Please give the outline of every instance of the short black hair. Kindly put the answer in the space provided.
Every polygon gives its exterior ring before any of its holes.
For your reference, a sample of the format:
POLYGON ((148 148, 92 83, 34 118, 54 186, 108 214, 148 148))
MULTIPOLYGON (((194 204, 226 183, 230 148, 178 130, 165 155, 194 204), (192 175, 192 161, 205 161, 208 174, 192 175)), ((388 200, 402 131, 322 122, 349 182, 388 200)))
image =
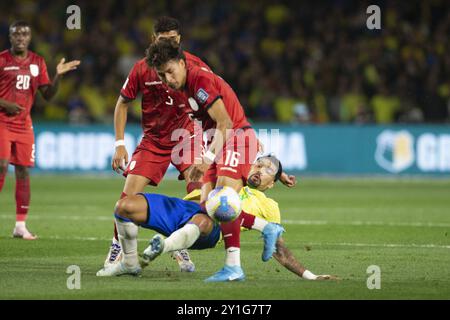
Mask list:
POLYGON ((180 35, 181 33, 181 25, 178 19, 166 16, 161 16, 163 17, 158 18, 155 23, 153 29, 155 34, 162 33, 162 32, 177 31, 180 35))
POLYGON ((177 42, 170 39, 163 39, 156 43, 152 43, 146 51, 146 63, 151 67, 158 68, 162 66, 171 60, 181 60, 181 59, 185 60, 185 56, 181 47, 177 42))
POLYGON ((31 30, 31 25, 27 22, 23 20, 18 20, 14 22, 9 26, 9 30, 11 31, 11 29, 18 27, 29 27, 31 30))
POLYGON ((274 182, 277 182, 280 178, 283 171, 282 165, 280 160, 278 159, 274 156, 270 155, 269 157, 275 159, 278 163, 278 168, 277 172, 275 176, 274 182))

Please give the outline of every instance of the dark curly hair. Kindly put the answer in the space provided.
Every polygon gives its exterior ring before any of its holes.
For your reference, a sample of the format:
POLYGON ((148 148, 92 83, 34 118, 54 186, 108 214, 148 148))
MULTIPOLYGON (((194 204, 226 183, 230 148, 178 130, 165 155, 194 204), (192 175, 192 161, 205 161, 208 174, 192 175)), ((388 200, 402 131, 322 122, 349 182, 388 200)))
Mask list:
POLYGON ((179 35, 180 33, 181 35, 181 26, 180 22, 176 19, 171 17, 165 16, 161 16, 163 17, 158 18, 155 23, 153 27, 154 34, 163 33, 161 32, 177 31, 179 35))
POLYGON ((158 68, 164 65, 171 60, 181 60, 181 59, 185 60, 185 56, 181 47, 177 42, 169 40, 164 39, 156 43, 152 43, 146 51, 146 63, 151 67, 158 68))

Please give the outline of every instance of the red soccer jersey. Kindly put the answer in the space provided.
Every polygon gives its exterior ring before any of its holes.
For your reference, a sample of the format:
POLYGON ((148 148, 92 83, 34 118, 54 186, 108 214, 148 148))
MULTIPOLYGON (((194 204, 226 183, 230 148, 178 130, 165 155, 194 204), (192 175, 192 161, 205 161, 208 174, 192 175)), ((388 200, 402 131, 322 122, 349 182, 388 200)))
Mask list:
POLYGON ((222 99, 226 109, 233 123, 233 129, 237 129, 251 126, 246 117, 242 106, 232 88, 220 77, 215 74, 210 70, 193 64, 187 61, 187 75, 185 88, 185 92, 189 98, 188 105, 193 117, 201 121, 204 131, 217 126, 209 115, 207 111, 217 99, 222 99))
MULTIPOLYGON (((121 95, 128 100, 134 100, 139 92, 142 92, 142 101, 141 105, 142 111, 142 126, 144 133, 144 137, 151 140, 159 147, 165 149, 169 149, 176 145, 178 141, 171 141, 172 132, 177 129, 182 128, 193 131, 193 123, 189 117, 186 107, 188 103, 187 99, 182 92, 171 89, 161 81, 156 71, 148 66, 144 58, 136 62, 122 88, 121 95)), ((184 52, 187 60, 192 64, 201 66, 209 70, 209 67, 199 58, 187 52, 184 52)))
POLYGON ((10 126, 19 129, 26 129, 31 128, 32 124, 30 113, 34 100, 37 89, 41 86, 50 84, 50 82, 45 61, 42 57, 28 50, 27 57, 22 59, 13 56, 9 50, 0 52, 0 98, 18 104, 26 109, 15 116, 7 116, 5 112, 0 109, 0 121, 5 122, 10 126))

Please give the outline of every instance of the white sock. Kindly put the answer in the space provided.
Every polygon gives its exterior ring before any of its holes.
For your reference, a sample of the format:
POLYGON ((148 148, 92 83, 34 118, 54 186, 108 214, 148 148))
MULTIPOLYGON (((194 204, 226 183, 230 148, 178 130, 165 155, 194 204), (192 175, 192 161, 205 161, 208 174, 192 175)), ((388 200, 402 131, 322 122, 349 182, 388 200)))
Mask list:
POLYGON ((317 276, 308 270, 305 270, 302 275, 302 278, 309 280, 316 280, 317 278, 317 276))
POLYGON ((26 224, 25 221, 16 221, 15 227, 21 229, 22 229, 26 228, 26 224))
POLYGON ((164 240, 164 248, 163 252, 167 252, 172 251, 184 249, 191 247, 200 236, 200 231, 198 226, 192 223, 188 223, 178 230, 172 233, 169 237, 164 240))
POLYGON ((255 217, 255 219, 254 223, 252 227, 252 230, 257 230, 261 232, 262 232, 264 228, 269 222, 261 218, 257 217, 255 217))
POLYGON ((127 222, 116 219, 116 223, 120 244, 122 248, 123 256, 123 260, 124 264, 128 267, 135 267, 138 263, 137 240, 138 226, 131 222, 127 222))
POLYGON ((225 264, 231 266, 241 266, 240 259, 240 248, 236 247, 230 247, 226 249, 226 255, 225 264))

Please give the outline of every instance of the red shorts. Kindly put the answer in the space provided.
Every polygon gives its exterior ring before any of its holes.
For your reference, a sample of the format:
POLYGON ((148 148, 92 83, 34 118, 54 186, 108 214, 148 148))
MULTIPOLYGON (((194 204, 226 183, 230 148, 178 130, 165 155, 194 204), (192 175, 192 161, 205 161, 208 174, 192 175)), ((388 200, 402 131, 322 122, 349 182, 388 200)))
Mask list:
POLYGON ((149 184, 155 186, 159 184, 163 178, 171 162, 179 172, 179 180, 184 180, 183 172, 194 163, 195 158, 201 159, 202 151, 202 135, 194 135, 182 140, 182 141, 172 148, 161 148, 155 145, 153 141, 144 137, 134 152, 126 169, 123 174, 125 177, 129 174, 144 176, 150 180, 149 184))
POLYGON ((237 180, 241 179, 245 185, 252 165, 256 158, 258 151, 258 147, 257 138, 255 132, 251 127, 246 129, 238 129, 233 136, 228 139, 221 153, 217 155, 216 160, 209 168, 205 174, 204 173, 203 182, 206 183, 211 182, 215 184, 218 176, 226 176, 237 180))
POLYGON ((26 130, 20 130, 9 128, 7 124, 0 121, 0 159, 4 159, 8 160, 10 164, 30 167, 34 167, 35 163, 35 150, 34 133, 32 129, 26 130))

